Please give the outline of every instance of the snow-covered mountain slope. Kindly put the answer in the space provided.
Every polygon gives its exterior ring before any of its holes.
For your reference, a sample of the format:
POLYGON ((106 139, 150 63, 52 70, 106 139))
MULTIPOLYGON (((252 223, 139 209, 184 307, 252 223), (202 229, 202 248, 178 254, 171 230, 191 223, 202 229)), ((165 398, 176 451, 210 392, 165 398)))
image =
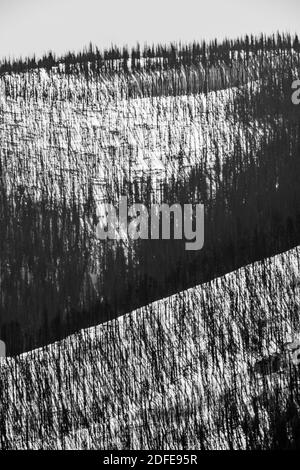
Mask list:
POLYGON ((107 80, 99 75, 88 80, 83 74, 75 75, 58 74, 41 69, 30 73, 3 75, 0 79, 0 162, 3 182, 9 194, 20 189, 39 200, 42 195, 58 200, 65 199, 86 202, 92 188, 95 199, 105 199, 110 191, 117 194, 124 179, 131 181, 150 176, 155 190, 162 180, 177 175, 187 174, 196 164, 205 166, 207 174, 215 171, 216 157, 220 166, 232 155, 237 135, 242 149, 252 144, 254 155, 262 142, 255 122, 242 124, 235 114, 234 101, 243 88, 250 87, 254 96, 259 90, 259 84, 253 81, 244 87, 211 92, 207 94, 142 98, 124 98, 122 90, 123 82, 117 78, 107 80))
MULTIPOLYGON (((251 80, 249 74, 244 74, 246 64, 240 64, 243 80, 237 82, 239 86, 206 93, 191 93, 191 88, 183 94, 166 90, 159 95, 155 92, 156 82, 161 82, 161 74, 151 74, 148 93, 129 95, 128 86, 134 76, 123 74, 83 73, 80 68, 71 72, 38 69, 23 73, 6 73, 0 77, 0 282, 3 293, 0 304, 0 335, 12 355, 43 345, 88 326, 93 325, 189 287, 206 281, 249 263, 288 249, 299 244, 300 222, 297 202, 299 198, 299 124, 286 102, 290 103, 290 81, 280 72, 286 69, 286 61, 280 58, 266 79, 266 69, 251 80), (142 202, 148 207, 159 198, 168 204, 203 203, 205 207, 205 249, 188 257, 182 242, 168 244, 126 240, 115 244, 96 240, 96 228, 99 217, 95 208, 97 200, 105 199, 117 205, 120 194, 128 194, 130 202, 142 202)), ((170 83, 180 76, 171 68, 167 73, 170 83)), ((179 74, 184 79, 184 67, 179 74)))
POLYGON ((62 341, 14 358, 2 359, 0 373, 0 441, 3 448, 144 449, 207 449, 292 447, 299 444, 300 406, 299 388, 300 276, 300 246, 289 251, 242 268, 210 282, 156 302, 110 322, 77 333, 62 341))

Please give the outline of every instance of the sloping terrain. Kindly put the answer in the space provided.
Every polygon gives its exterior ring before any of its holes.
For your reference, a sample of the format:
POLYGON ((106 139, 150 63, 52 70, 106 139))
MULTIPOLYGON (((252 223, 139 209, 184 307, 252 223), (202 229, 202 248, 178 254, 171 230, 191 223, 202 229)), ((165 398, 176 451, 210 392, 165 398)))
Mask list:
MULTIPOLYGON (((38 69, 25 72, 3 74, 0 79, 0 200, 0 278, 2 293, 0 305, 1 338, 5 341, 10 354, 16 354, 61 338, 80 329, 122 314, 153 301, 234 270, 246 264, 294 247, 300 243, 300 220, 297 202, 299 195, 299 130, 297 113, 290 101, 290 83, 287 72, 290 61, 296 62, 293 74, 297 77, 299 60, 292 54, 279 58, 265 57, 262 62, 269 62, 270 74, 234 87, 202 93, 157 96, 155 91, 160 75, 152 74, 152 95, 130 97, 126 88, 135 75, 72 72, 38 69), (205 204, 205 249, 193 255, 185 251, 185 241, 158 242, 102 243, 96 240, 97 202, 104 200, 116 204, 121 194, 127 194, 130 202, 142 202, 148 206, 155 201, 205 204)), ((179 72, 182 80, 188 77, 188 70, 179 72)), ((175 72, 171 68, 168 72, 170 80, 175 72)), ((246 63, 240 62, 243 71, 246 63)))
POLYGON ((225 276, 159 301, 114 320, 90 329, 80 331, 62 341, 14 358, 2 359, 0 373, 0 440, 2 448, 31 449, 227 449, 294 448, 300 445, 299 347, 300 319, 300 247, 242 268, 225 276))
MULTIPOLYGON (((249 146, 257 127, 256 120, 242 124, 235 113, 234 103, 241 91, 249 88, 254 99, 259 92, 259 83, 252 82, 241 88, 231 88, 206 94, 133 98, 123 97, 124 80, 92 75, 88 80, 84 75, 67 75, 41 69, 21 74, 6 74, 0 78, 0 127, 2 183, 8 194, 21 192, 23 196, 30 194, 35 201, 47 196, 48 200, 66 200, 70 205, 74 199, 82 204, 86 203, 92 192, 96 200, 104 200, 110 191, 117 195, 125 181, 138 181, 142 178, 150 177, 153 185, 152 189, 155 195, 160 183, 188 175, 192 168, 205 163, 206 177, 215 170, 217 158, 221 171, 224 164, 234 153, 235 137, 238 133, 241 148, 249 146)), ((255 137, 253 152, 257 153, 264 135, 258 133, 255 137)), ((213 177, 212 197, 216 190, 216 179, 213 177)))

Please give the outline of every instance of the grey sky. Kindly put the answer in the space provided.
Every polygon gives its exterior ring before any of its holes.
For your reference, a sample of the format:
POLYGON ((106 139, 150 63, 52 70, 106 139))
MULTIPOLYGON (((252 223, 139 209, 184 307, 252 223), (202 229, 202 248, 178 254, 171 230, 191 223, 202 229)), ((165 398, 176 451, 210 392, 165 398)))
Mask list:
POLYGON ((38 56, 51 49, 59 54, 69 50, 79 50, 91 41, 101 47, 107 47, 112 43, 120 45, 126 44, 133 45, 138 41, 142 43, 147 42, 191 41, 199 39, 222 38, 226 36, 235 37, 246 33, 273 32, 277 30, 295 32, 299 32, 300 0, 153 0, 149 1, 137 0, 0 0, 0 58, 7 56, 31 55, 35 52, 38 56))

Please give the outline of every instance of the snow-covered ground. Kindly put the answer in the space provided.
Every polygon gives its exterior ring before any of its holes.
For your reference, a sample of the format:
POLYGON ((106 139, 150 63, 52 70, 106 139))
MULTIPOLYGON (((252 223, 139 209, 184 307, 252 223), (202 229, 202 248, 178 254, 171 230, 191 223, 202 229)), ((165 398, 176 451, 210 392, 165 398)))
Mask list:
POLYGON ((158 301, 110 322, 77 333, 62 341, 17 357, 2 360, 0 372, 0 398, 1 446, 8 448, 140 449, 190 449, 267 448, 278 445, 278 439, 283 436, 288 444, 294 443, 300 410, 299 393, 299 378, 300 246, 287 252, 247 266, 207 283, 158 301))
MULTIPOLYGON (((102 200, 109 190, 117 194, 123 180, 135 180, 151 175, 154 188, 163 179, 176 175, 186 175, 197 164, 204 165, 208 174, 214 171, 217 157, 220 167, 232 153, 237 138, 242 149, 252 144, 254 156, 261 143, 256 123, 242 124, 235 114, 234 101, 241 89, 236 88, 195 95, 125 99, 122 92, 123 82, 118 77, 105 80, 102 76, 88 80, 82 75, 66 75, 42 70, 35 72, 0 76, 0 159, 3 183, 10 194, 22 187, 38 200, 43 194, 58 200, 65 199, 86 202, 91 187, 96 199, 102 200)), ((255 94, 259 88, 258 83, 251 82, 247 85, 255 94)))
MULTIPOLYGON (((223 277, 161 300, 107 323, 77 333, 59 342, 14 358, 0 359, 0 448, 92 448, 147 449, 206 448, 211 449, 276 447, 280 438, 294 444, 300 416, 298 352, 300 340, 300 246, 287 252, 240 269, 223 277), (283 428, 279 437, 276 430, 283 428)), ((186 176, 195 165, 203 165, 214 197, 216 172, 221 180, 223 164, 232 157, 236 143, 244 155, 250 147, 255 160, 262 141, 265 145, 274 130, 268 121, 261 130, 257 122, 243 122, 236 113, 235 100, 242 89, 232 88, 206 94, 125 99, 121 78, 91 77, 88 81, 82 73, 67 75, 41 70, 29 73, 0 76, 0 165, 2 186, 10 195, 29 193, 37 200, 46 195, 47 199, 87 202, 91 187, 95 199, 103 200, 109 192, 117 195, 124 179, 132 181, 151 175, 153 187, 163 179, 186 176)), ((100 269, 92 251, 97 249, 91 244, 91 279, 96 284, 100 269)), ((259 91, 259 82, 249 82, 253 94, 259 91)))

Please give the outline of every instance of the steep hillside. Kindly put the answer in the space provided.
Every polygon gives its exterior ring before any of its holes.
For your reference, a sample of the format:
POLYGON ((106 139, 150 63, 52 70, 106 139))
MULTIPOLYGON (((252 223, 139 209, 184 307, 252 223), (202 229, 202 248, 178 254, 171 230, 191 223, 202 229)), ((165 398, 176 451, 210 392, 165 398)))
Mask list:
POLYGON ((300 447, 300 427, 299 367, 300 341, 300 249, 298 247, 280 255, 249 265, 218 279, 156 302, 117 319, 87 330, 83 330, 62 341, 17 357, 1 360, 0 379, 0 440, 2 448, 147 449, 259 449, 300 447))
POLYGON ((121 315, 159 299, 221 276, 242 266, 297 246, 300 242, 300 159, 299 109, 291 103, 291 82, 299 77, 300 59, 298 43, 285 36, 277 48, 275 38, 239 41, 229 50, 229 43, 193 46, 181 50, 160 48, 156 56, 147 51, 128 66, 129 57, 114 50, 103 62, 98 53, 75 57, 68 55, 62 62, 50 57, 40 62, 3 64, 0 77, 0 313, 0 338, 6 343, 9 354, 17 354, 49 343, 82 329, 121 315), (142 202, 149 210, 152 202, 205 204, 205 247, 198 252, 186 252, 184 240, 133 240, 100 242, 96 239, 97 205, 101 200, 116 205, 123 194, 127 194, 129 204, 142 202))

